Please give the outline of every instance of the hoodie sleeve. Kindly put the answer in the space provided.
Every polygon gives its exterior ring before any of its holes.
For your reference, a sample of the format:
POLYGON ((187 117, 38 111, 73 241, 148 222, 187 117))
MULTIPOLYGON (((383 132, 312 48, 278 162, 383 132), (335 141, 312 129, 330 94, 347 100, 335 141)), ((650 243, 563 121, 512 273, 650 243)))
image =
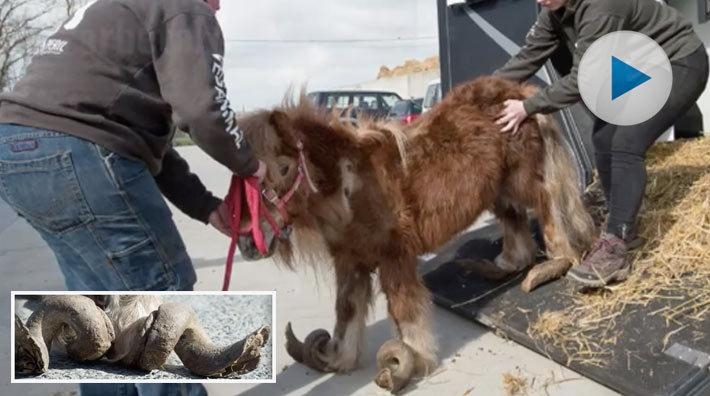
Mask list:
POLYGON ((595 13, 589 13, 581 18, 576 46, 573 56, 573 63, 570 73, 546 87, 540 90, 533 96, 523 101, 523 105, 528 115, 539 113, 550 113, 576 103, 580 100, 580 96, 577 79, 579 66, 582 56, 591 44, 597 39, 610 32, 622 30, 623 24, 623 18, 616 15, 607 15, 595 13))
POLYGON ((200 221, 204 223, 208 222, 209 215, 219 206, 222 201, 216 197, 206 188, 197 175, 191 172, 187 163, 172 146, 165 155, 163 159, 161 172, 155 176, 156 183, 163 194, 168 200, 180 210, 192 218, 200 221))
POLYGON ((224 80, 224 42, 221 30, 214 15, 198 13, 183 13, 172 17, 150 32, 153 51, 153 62, 163 98, 171 105, 175 113, 187 127, 187 131, 198 146, 214 159, 240 176, 250 176, 258 169, 258 163, 253 153, 236 121, 235 112, 231 109, 224 80))
POLYGON ((531 28, 526 37, 526 43, 515 56, 499 69, 494 72, 494 75, 516 81, 525 81, 537 72, 554 52, 559 44, 560 40, 550 19, 549 13, 544 11, 540 13, 535 23, 531 28))

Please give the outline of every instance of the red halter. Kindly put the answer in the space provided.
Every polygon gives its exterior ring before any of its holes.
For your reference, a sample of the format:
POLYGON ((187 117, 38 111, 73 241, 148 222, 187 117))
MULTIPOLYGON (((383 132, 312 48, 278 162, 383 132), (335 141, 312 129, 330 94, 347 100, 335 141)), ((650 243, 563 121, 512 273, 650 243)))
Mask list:
POLYGON ((299 141, 297 146, 299 151, 299 158, 298 173, 290 189, 280 198, 274 189, 263 189, 260 195, 258 178, 254 177, 242 178, 236 175, 232 176, 230 187, 225 200, 230 215, 229 224, 232 236, 225 265, 225 271, 222 289, 224 291, 228 290, 231 278, 234 257, 239 236, 251 234, 255 245, 260 254, 267 255, 269 250, 265 242, 260 220, 263 216, 272 228, 275 237, 282 237, 282 230, 270 213, 262 203, 262 198, 274 205, 279 212, 284 226, 288 225, 289 217, 286 208, 287 203, 291 200, 300 186, 304 178, 308 181, 311 190, 316 194, 318 190, 311 178, 306 166, 302 143, 299 141), (240 231, 242 201, 242 188, 245 195, 251 221, 250 228, 245 231, 240 231))

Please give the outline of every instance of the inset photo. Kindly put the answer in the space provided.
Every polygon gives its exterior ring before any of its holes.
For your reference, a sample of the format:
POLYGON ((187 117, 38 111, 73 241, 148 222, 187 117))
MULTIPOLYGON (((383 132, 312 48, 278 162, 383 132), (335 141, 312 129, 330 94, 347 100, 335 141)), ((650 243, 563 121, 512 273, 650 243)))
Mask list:
POLYGON ((207 294, 203 292, 129 292, 98 294, 85 294, 54 292, 12 292, 14 324, 12 335, 13 349, 11 382, 237 382, 242 383, 275 382, 273 354, 274 292, 224 292, 207 294))

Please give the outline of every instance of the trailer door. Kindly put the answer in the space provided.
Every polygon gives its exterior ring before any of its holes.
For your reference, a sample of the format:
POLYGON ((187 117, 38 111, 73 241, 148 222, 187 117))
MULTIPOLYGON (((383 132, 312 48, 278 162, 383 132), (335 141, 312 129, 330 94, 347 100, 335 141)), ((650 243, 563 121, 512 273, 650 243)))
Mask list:
MULTIPOLYGON (((524 44, 527 33, 536 20, 538 9, 536 2, 531 0, 472 0, 466 1, 438 0, 441 77, 442 90, 445 95, 452 87, 477 76, 490 74, 509 60, 524 44)), ((593 164, 591 159, 593 155, 593 147, 591 142, 592 116, 581 103, 556 113, 557 122, 562 128, 585 185, 592 181, 593 164)), ((529 82, 542 86, 558 79, 567 73, 571 67, 571 54, 561 47, 551 60, 529 82)))

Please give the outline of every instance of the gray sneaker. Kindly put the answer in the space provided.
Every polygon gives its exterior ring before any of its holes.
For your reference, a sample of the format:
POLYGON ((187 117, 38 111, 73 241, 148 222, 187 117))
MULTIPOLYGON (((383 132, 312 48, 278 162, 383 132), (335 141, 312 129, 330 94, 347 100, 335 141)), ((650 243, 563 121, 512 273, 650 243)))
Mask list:
POLYGON ((630 272, 630 264, 626 257, 628 249, 627 244, 620 238, 612 234, 604 233, 595 243, 591 250, 579 265, 573 266, 567 273, 567 277, 585 286, 597 288, 602 287, 613 281, 621 281, 626 280, 630 272))

